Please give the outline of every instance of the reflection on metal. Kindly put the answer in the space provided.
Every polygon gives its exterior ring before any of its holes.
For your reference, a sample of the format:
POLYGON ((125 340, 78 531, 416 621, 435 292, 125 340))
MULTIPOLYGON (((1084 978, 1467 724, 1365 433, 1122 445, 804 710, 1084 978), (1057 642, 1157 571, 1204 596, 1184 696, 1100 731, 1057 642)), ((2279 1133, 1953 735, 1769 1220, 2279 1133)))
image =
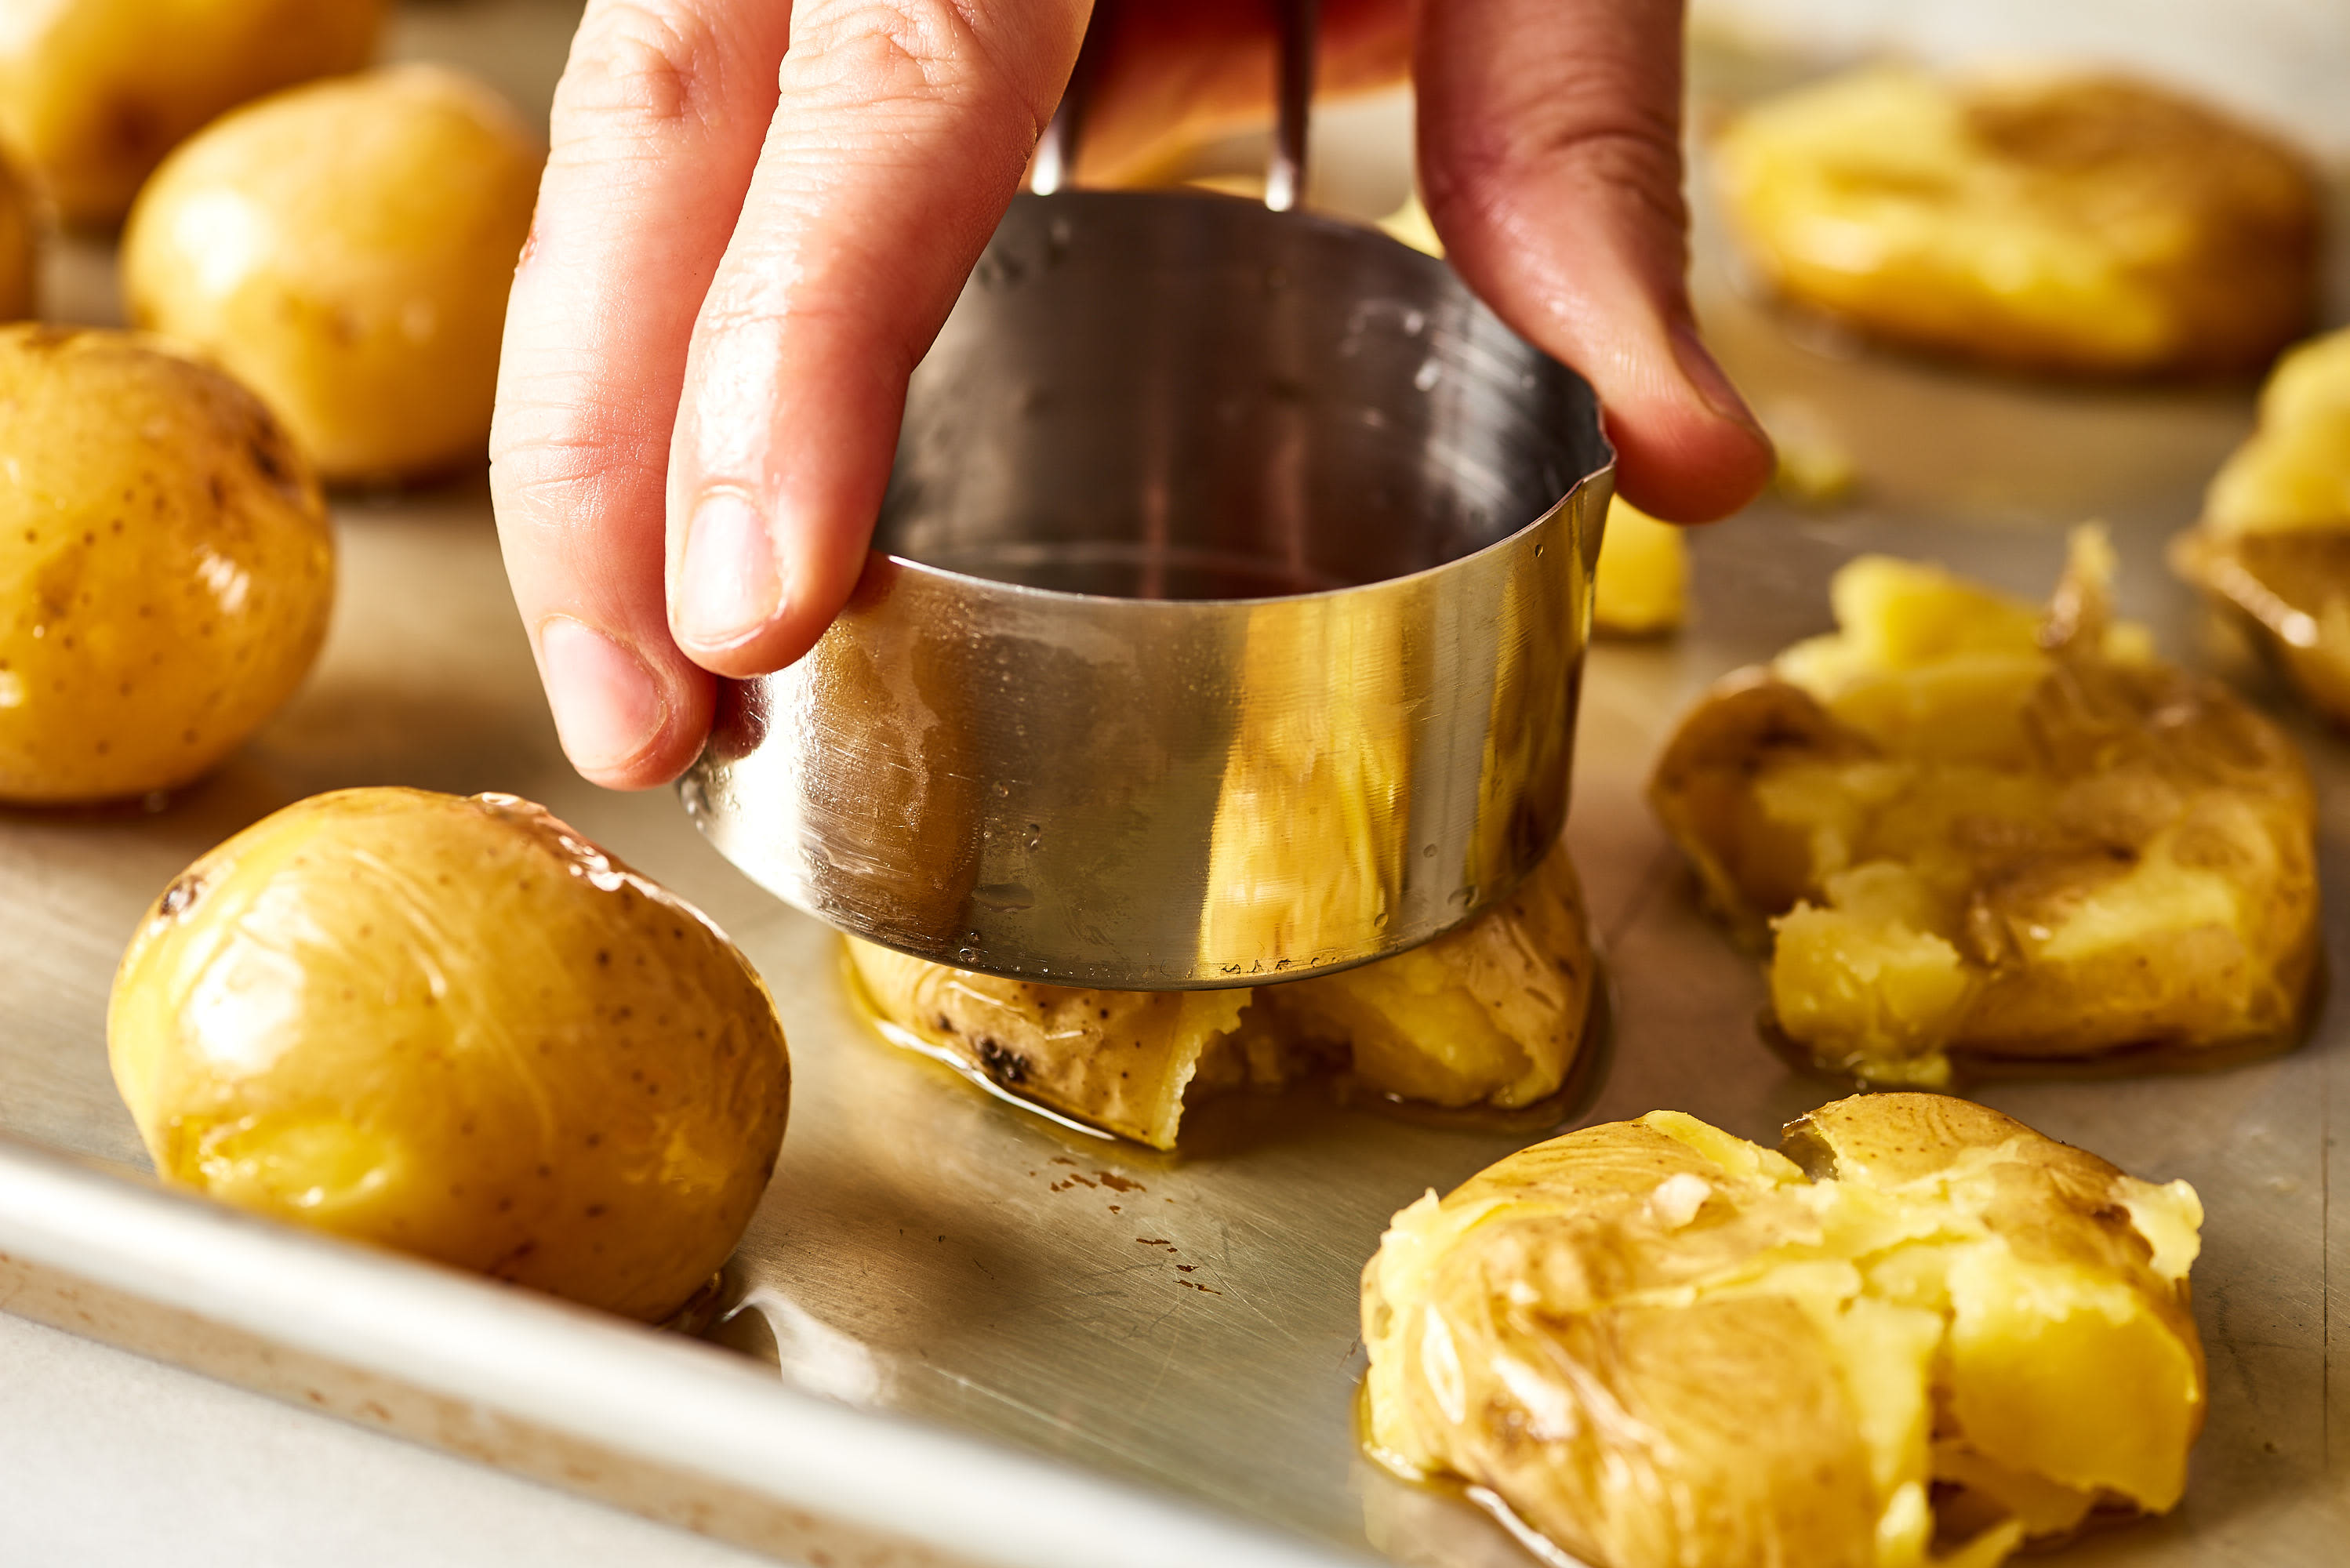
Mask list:
POLYGON ((1363 230, 1216 197, 1078 192, 1016 204, 915 381, 874 557, 847 613, 797 667, 726 690, 711 747, 681 788, 689 811, 723 852, 775 892, 846 930, 934 961, 1055 981, 1140 989, 1221 987, 1346 967, 1425 941, 1503 898, 1559 831, 1595 555, 1612 462, 1587 387, 1501 325, 1440 263, 1363 230))

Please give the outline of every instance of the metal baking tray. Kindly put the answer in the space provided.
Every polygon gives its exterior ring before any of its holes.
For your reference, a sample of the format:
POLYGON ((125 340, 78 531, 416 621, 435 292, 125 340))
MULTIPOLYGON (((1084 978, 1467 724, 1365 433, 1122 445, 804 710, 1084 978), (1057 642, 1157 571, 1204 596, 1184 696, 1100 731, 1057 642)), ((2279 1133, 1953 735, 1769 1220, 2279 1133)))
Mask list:
MULTIPOLYGON (((1436 1123, 1339 1103, 1326 1087, 1211 1103, 1186 1118, 1184 1153, 1170 1158, 1049 1124, 874 1037, 843 990, 835 938, 753 887, 703 844, 670 794, 611 795, 578 783, 561 760, 504 584, 480 480, 427 493, 348 500, 338 509, 344 567, 333 637, 305 692, 219 774, 159 810, 0 815, 0 1307, 791 1559, 818 1564, 1293 1565, 1373 1561, 1454 1568, 1524 1564, 1523 1551, 1465 1502, 1391 1479, 1356 1454, 1357 1277, 1391 1211, 1532 1140, 1536 1131, 1436 1123), (708 909, 759 964, 784 1011, 797 1080, 782 1166, 732 1269, 732 1309, 696 1341, 252 1220, 155 1189, 105 1068, 102 1014, 112 966, 146 903, 189 859, 265 813, 316 790, 386 783, 530 794, 708 909)), ((1707 269, 1700 294, 1723 354, 1768 417, 1835 431, 1867 478, 1855 504, 1814 514, 1773 502, 1698 539, 1695 624, 1674 640, 1596 648, 1587 672, 1569 836, 1614 976, 1617 1016, 1604 1073, 1575 1123, 1677 1106, 1760 1139, 1841 1088, 1793 1072, 1755 1038, 1760 975, 1703 920, 1638 792, 1665 728, 1706 681, 1825 625, 1825 574, 1863 549, 1927 556, 2032 594, 2054 580, 2064 524, 2103 514, 2124 555, 2123 600, 2180 657, 2205 657, 2193 605, 2160 567, 2161 546, 2250 419, 2246 394, 2039 391, 1803 341, 1707 269)), ((2145 1175, 2193 1180, 2210 1210, 2196 1302, 2211 1367, 2211 1417, 2178 1511, 2072 1546, 2070 1563, 2338 1563, 2350 1539, 2350 1160, 2328 1158, 2350 1114, 2350 1017, 2336 1002, 2299 1052, 2210 1075, 1989 1085, 1981 1098, 2145 1175)), ((570 7, 504 0, 414 12, 409 39, 444 56, 475 50, 525 100, 550 82, 570 7)), ((2306 744, 2322 788, 2334 972, 2350 974, 2350 746, 2262 691, 2306 744)), ((86 254, 60 275, 61 305, 98 309, 107 258, 86 254)))

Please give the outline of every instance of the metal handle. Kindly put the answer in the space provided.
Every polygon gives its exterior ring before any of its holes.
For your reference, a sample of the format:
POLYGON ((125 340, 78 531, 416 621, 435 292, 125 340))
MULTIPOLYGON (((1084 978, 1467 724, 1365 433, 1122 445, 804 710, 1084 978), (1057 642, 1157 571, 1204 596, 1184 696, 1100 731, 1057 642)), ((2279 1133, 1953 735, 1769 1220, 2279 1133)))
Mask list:
POLYGON ((1274 0, 1279 28, 1278 91, 1275 138, 1264 199, 1268 209, 1285 213, 1303 204, 1311 101, 1316 72, 1319 0, 1274 0))
MULTIPOLYGON (((1264 205, 1275 212, 1289 212, 1303 204, 1312 99, 1316 77, 1319 0, 1272 0, 1277 26, 1276 119, 1274 146, 1266 178, 1264 205)), ((1085 113, 1097 76, 1106 29, 1090 26, 1063 99, 1040 140, 1032 169, 1030 187, 1036 194, 1051 194, 1073 187, 1085 113)))

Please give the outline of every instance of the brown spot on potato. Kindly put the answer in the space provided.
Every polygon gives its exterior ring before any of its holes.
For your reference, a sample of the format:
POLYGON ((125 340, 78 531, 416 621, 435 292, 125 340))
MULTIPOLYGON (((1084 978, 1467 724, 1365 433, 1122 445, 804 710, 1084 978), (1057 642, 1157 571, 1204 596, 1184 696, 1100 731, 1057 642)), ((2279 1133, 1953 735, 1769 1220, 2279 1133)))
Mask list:
POLYGON ((206 889, 208 882, 200 875, 192 871, 182 875, 168 887, 159 901, 159 915, 167 919, 176 919, 191 909, 206 889))

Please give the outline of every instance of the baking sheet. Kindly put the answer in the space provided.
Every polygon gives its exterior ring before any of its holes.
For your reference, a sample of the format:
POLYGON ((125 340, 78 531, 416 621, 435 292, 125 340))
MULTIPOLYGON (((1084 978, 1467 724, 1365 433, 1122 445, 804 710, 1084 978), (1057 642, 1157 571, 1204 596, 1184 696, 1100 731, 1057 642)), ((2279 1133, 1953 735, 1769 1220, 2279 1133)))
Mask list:
MULTIPOLYGON (((848 1005, 829 932, 769 899, 705 846, 668 793, 618 796, 579 784, 561 760, 503 578, 480 478, 426 493, 346 499, 338 511, 344 566, 333 637, 304 693, 222 773, 158 812, 0 813, 0 1135, 92 1163, 0 1150, 0 1303, 792 1557, 879 1562, 1301 1562, 1376 1555, 1450 1568, 1523 1563, 1522 1551, 1471 1508, 1370 1468, 1351 1444, 1356 1276, 1392 1210, 1529 1141, 1526 1133, 1428 1125, 1335 1102, 1325 1089, 1210 1104, 1187 1117, 1184 1154, 1168 1158, 1049 1125, 872 1037, 848 1005), (727 1356, 416 1266, 224 1217, 120 1183, 145 1165, 103 1063, 103 1006, 112 966, 145 904, 187 860, 269 810, 316 791, 366 783, 533 795, 707 909, 760 965, 783 1008, 797 1079, 783 1162, 735 1265, 736 1311, 711 1332, 727 1356)), ((2243 393, 2061 393, 1970 379, 1803 337, 1740 300, 1710 260, 1700 278, 1709 327, 1766 419, 1827 431, 1858 458, 1869 483, 1853 505, 1816 514, 1773 502, 1697 539, 1697 622, 1675 641, 1596 649, 1586 687, 1571 841, 1618 987, 1612 1060, 1583 1121, 1675 1106, 1754 1138, 1840 1090, 1792 1072, 1754 1039, 1760 975, 1702 921, 1638 793, 1664 729, 1708 680, 1825 626, 1826 572, 1866 548, 1931 556, 2027 593, 2045 591, 2071 521, 2107 517, 2126 563, 2121 598, 2178 656, 2207 658, 2189 600, 2160 569, 2160 547, 2250 419, 2243 393)), ((2350 1090, 2350 1023, 2338 1004, 2296 1054, 2209 1076, 1991 1085, 1979 1097, 2147 1177, 2193 1180, 2210 1212, 2196 1300, 2212 1369, 2211 1421, 2178 1514, 2079 1543, 2073 1563, 2335 1563, 2350 1535, 2350 1179, 2327 1160, 2350 1090)), ((403 45, 488 66, 524 101, 543 101, 572 7, 547 0, 412 7, 403 45)), ((2307 743, 2324 799, 2330 962, 2350 971, 2350 750, 2267 694, 2307 743)), ((68 256, 55 298, 67 315, 103 312, 103 257, 68 256)), ((1701 73, 1700 88, 1757 79, 1751 61, 1701 73)))

